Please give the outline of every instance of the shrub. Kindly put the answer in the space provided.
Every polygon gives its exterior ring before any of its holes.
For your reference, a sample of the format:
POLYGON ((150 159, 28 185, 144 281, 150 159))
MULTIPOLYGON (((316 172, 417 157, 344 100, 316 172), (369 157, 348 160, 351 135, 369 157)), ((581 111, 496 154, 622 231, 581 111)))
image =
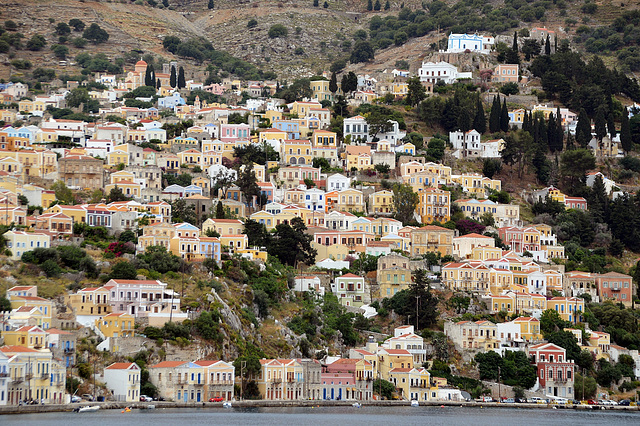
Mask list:
POLYGON ((252 19, 249 20, 247 24, 247 28, 253 28, 257 26, 258 25, 258 21, 257 20, 252 18, 252 19))
POLYGON ((284 25, 280 24, 275 24, 270 27, 270 28, 268 32, 268 36, 271 38, 283 38, 288 36, 288 30, 284 25))

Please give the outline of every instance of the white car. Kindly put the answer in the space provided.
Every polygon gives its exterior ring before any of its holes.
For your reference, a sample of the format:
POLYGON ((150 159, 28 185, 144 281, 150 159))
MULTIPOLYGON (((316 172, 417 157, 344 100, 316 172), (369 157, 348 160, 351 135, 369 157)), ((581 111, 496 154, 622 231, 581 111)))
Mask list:
POLYGON ((140 401, 145 402, 152 402, 153 400, 153 398, 145 395, 141 395, 140 397, 140 401))

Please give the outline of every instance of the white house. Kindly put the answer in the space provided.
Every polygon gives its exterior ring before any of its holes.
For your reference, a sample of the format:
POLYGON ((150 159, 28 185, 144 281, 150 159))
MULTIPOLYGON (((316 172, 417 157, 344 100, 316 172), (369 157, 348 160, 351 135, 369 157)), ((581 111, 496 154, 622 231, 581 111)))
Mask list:
POLYGON ((614 181, 606 177, 600 172, 592 172, 587 174, 586 181, 586 185, 591 188, 595 182, 597 176, 600 176, 602 178, 606 193, 610 194, 617 185, 614 181))
POLYGON ((321 297, 323 297, 325 292, 325 288, 321 286, 321 282, 319 277, 314 275, 299 275, 294 278, 294 291, 301 292, 313 292, 317 293, 321 297))
POLYGON ((459 72, 455 66, 443 61, 439 62, 423 62, 421 67, 418 71, 418 75, 420 78, 421 82, 427 82, 435 84, 439 81, 441 81, 447 84, 455 83, 458 79, 465 79, 472 78, 472 72, 459 72))
POLYGON ((95 157, 99 157, 105 159, 109 153, 113 152, 115 146, 115 142, 110 139, 88 139, 85 144, 85 152, 90 156, 95 157))
POLYGON ((400 140, 406 136, 406 132, 400 131, 398 121, 390 120, 392 127, 390 131, 385 133, 379 133, 375 135, 370 135, 369 125, 364 117, 358 115, 344 120, 343 129, 344 137, 350 136, 352 142, 359 141, 367 143, 372 142, 373 138, 378 138, 378 140, 388 140, 394 145, 400 140))
POLYGON ((305 208, 312 211, 324 212, 326 204, 325 193, 324 191, 317 188, 310 188, 305 190, 304 198, 305 208))
POLYGON ((108 388, 111 390, 113 397, 116 401, 133 402, 139 401, 140 395, 140 367, 135 363, 114 363, 104 369, 104 380, 108 388))
POLYGON ((328 192, 335 191, 340 191, 349 188, 351 183, 351 178, 350 178, 338 173, 328 176, 326 183, 328 192))
POLYGON ((490 36, 486 36, 475 34, 455 34, 451 33, 448 38, 447 51, 449 53, 456 53, 468 51, 486 54, 489 54, 495 42, 494 38, 490 36))
POLYGON ((317 262, 316 262, 315 266, 319 268, 335 270, 349 269, 349 262, 342 260, 334 260, 330 258, 326 258, 322 260, 317 262))
POLYGON ((547 275, 540 271, 533 271, 527 275, 527 284, 528 292, 532 294, 537 294, 541 295, 546 296, 547 292, 547 275))

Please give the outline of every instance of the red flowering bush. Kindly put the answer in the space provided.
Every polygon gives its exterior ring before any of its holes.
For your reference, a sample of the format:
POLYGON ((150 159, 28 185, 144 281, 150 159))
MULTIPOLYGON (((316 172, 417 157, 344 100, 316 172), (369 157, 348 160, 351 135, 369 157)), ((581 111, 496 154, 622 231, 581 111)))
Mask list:
POLYGON ((115 257, 119 257, 126 253, 135 254, 135 245, 131 242, 111 242, 105 250, 105 254, 109 255, 110 254, 115 257))

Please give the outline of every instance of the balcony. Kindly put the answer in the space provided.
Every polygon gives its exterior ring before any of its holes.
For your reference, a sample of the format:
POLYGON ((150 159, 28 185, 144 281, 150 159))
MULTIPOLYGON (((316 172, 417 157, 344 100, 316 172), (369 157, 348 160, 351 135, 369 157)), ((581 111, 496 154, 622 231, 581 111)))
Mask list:
POLYGON ((45 380, 49 378, 49 374, 47 373, 42 373, 40 377, 40 379, 45 380))
POLYGON ((9 373, 5 372, 0 372, 0 378, 4 378, 9 377, 9 373))
POLYGON ((194 382, 193 385, 196 386, 204 386, 205 384, 205 382, 203 381, 201 382, 194 382))
POLYGON ((270 382, 275 385, 278 385, 282 383, 282 379, 278 378, 279 379, 274 379, 270 382))
POLYGON ((210 382, 210 386, 226 386, 233 385, 234 383, 234 381, 228 380, 216 380, 210 382))
POLYGON ((75 349, 73 348, 65 348, 64 351, 65 354, 71 354, 75 352, 75 349))
POLYGON ((611 287, 611 289, 610 287, 611 291, 617 292, 621 291, 621 288, 619 287, 611 287))
POLYGON ((25 374, 25 375, 24 379, 27 380, 31 380, 33 378, 33 374, 25 374))

